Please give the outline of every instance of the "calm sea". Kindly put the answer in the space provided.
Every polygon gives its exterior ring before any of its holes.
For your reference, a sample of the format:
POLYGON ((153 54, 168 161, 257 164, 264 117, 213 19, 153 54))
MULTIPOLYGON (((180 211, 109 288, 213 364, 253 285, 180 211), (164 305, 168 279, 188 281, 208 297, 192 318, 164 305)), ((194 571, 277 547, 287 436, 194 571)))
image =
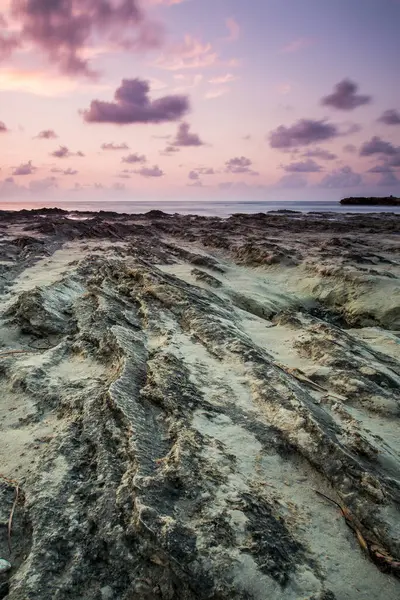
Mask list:
POLYGON ((80 202, 74 201, 33 203, 29 202, 0 202, 0 210, 15 210, 57 206, 66 210, 77 211, 92 211, 109 210, 131 214, 144 213, 153 209, 161 210, 167 213, 192 214, 211 216, 227 217, 235 213, 254 213, 281 210, 290 210, 304 212, 329 212, 344 213, 349 212, 362 214, 371 213, 389 212, 400 214, 400 206, 394 207, 374 207, 360 206, 346 207, 337 202, 320 201, 298 202, 281 201, 277 202, 227 201, 156 201, 96 201, 80 202))

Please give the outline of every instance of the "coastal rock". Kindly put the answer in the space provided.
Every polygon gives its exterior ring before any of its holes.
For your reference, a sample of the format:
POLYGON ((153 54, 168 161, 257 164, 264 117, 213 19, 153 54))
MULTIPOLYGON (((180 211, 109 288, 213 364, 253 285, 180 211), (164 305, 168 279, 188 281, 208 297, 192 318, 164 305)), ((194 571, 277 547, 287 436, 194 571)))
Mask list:
MULTIPOLYGON (((400 593, 400 422, 400 353, 398 341, 399 282, 398 216, 360 217, 360 223, 343 214, 323 225, 319 217, 294 214, 238 215, 228 220, 156 215, 121 222, 108 215, 66 225, 64 216, 49 214, 39 237, 50 255, 17 256, 1 296, 0 409, 0 556, 6 555, 10 541, 12 569, 1 575, 0 596, 12 600, 34 599, 207 600, 281 599, 354 600, 382 597, 397 600, 400 593), (363 271, 359 256, 377 256, 375 274, 363 271), (7 531, 11 510, 13 514, 10 540, 7 531), (279 260, 265 260, 271 251, 279 260), (364 236, 366 223, 374 233, 364 236)), ((34 239, 43 216, 23 213, 9 222, 34 239)), ((6 232, 3 248, 9 249, 6 232)))

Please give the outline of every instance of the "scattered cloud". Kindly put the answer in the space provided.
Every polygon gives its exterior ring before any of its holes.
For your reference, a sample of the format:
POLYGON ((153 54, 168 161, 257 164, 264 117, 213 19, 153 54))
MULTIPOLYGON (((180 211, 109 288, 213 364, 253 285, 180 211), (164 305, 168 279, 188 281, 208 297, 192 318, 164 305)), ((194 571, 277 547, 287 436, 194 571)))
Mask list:
POLYGON ((36 169, 37 168, 32 165, 32 161, 28 161, 27 163, 19 165, 19 166, 13 169, 12 175, 15 176, 20 176, 31 175, 35 173, 36 169))
POLYGON ((326 120, 312 120, 302 119, 290 127, 280 126, 269 134, 269 140, 271 148, 284 149, 295 148, 299 146, 304 146, 319 142, 326 141, 334 138, 339 135, 339 131, 336 125, 326 122, 326 120))
POLYGON ((114 102, 106 102, 98 100, 93 100, 88 110, 83 111, 83 119, 89 123, 113 123, 122 125, 136 123, 159 123, 175 121, 184 116, 189 110, 189 101, 187 96, 177 95, 165 96, 152 101, 149 97, 150 86, 148 82, 140 79, 124 79, 114 95, 114 102))
POLYGON ((295 53, 300 51, 313 45, 314 45, 314 41, 310 38, 299 38, 289 43, 281 49, 281 52, 286 53, 295 53))
POLYGON ((35 139, 47 139, 45 140, 52 139, 57 139, 58 137, 56 133, 52 130, 48 129, 50 130, 43 130, 39 132, 37 136, 35 136, 35 139))
POLYGON ((187 184, 188 187, 204 187, 202 181, 198 179, 199 180, 196 180, 191 183, 187 184))
POLYGON ((142 176, 147 178, 160 177, 164 176, 164 172, 156 165, 152 167, 144 167, 137 171, 135 172, 138 174, 142 176))
POLYGON ((357 94, 358 89, 358 85, 349 79, 345 79, 335 85, 333 93, 322 98, 321 103, 323 105, 332 107, 341 110, 353 110, 361 106, 371 103, 372 96, 357 94))
POLYGON ((146 0, 150 3, 149 4, 161 5, 170 6, 177 5, 181 3, 187 1, 185 0, 146 0))
POLYGON ((126 156, 121 159, 123 163, 131 164, 142 163, 142 164, 146 162, 147 161, 146 156, 142 155, 140 155, 137 153, 133 153, 126 156))
POLYGON ((378 182, 379 187, 380 186, 399 186, 400 182, 400 181, 392 171, 387 171, 389 172, 382 173, 381 177, 378 182))
POLYGON ((110 143, 104 143, 101 145, 101 149, 107 151, 112 151, 129 150, 129 148, 128 144, 124 143, 122 143, 116 144, 112 142, 110 143))
POLYGON ((293 173, 307 173, 320 172, 322 169, 322 167, 316 163, 313 159, 309 158, 309 159, 302 161, 294 162, 289 164, 282 167, 286 172, 293 173))
POLYGON ((226 19, 225 23, 229 33, 228 37, 224 39, 226 39, 226 41, 236 41, 239 39, 241 30, 240 26, 237 22, 233 17, 229 17, 231 18, 226 19))
POLYGON ((176 147, 197 146, 201 146, 205 144, 200 138, 198 134, 192 133, 190 131, 190 126, 187 122, 183 122, 178 126, 178 130, 175 138, 171 145, 176 147))
POLYGON ((238 79, 237 77, 230 73, 228 73, 225 75, 217 76, 210 79, 209 82, 211 84, 220 85, 230 83, 238 79))
POLYGON ((393 172, 392 167, 388 164, 390 163, 382 163, 384 164, 376 165, 368 170, 367 172, 370 173, 384 173, 393 172))
POLYGON ((74 175, 78 174, 78 171, 74 169, 70 168, 63 170, 65 169, 56 168, 52 168, 51 171, 52 173, 56 173, 68 176, 74 175))
POLYGON ((325 176, 321 181, 319 185, 326 188, 343 188, 354 187, 358 186, 362 184, 362 178, 360 174, 354 172, 350 166, 346 166, 339 169, 334 170, 330 173, 325 176))
POLYGON ((317 147, 318 148, 308 150, 303 153, 302 156, 308 158, 317 158, 323 160, 332 160, 337 159, 337 155, 327 150, 317 147))
POLYGON ((199 173, 193 170, 191 171, 190 171, 188 175, 189 179, 194 180, 199 180, 199 173))
POLYGON ((184 38, 183 42, 178 44, 173 45, 161 56, 154 62, 155 66, 164 69, 173 71, 191 69, 199 69, 214 66, 218 61, 218 54, 210 43, 204 43, 188 34, 184 38))
POLYGON ((396 147, 392 144, 383 140, 378 136, 373 136, 370 141, 364 143, 361 147, 359 152, 360 156, 370 156, 374 154, 383 154, 389 156, 394 156, 400 152, 400 147, 396 147))
POLYGON ((8 24, 0 12, 0 27, 7 31, 4 33, 0 31, 0 62, 7 59, 12 53, 15 49, 19 47, 20 43, 19 38, 17 34, 8 30, 8 24))
POLYGON ((48 177, 43 179, 31 181, 29 184, 29 190, 34 193, 41 193, 58 187, 57 178, 55 177, 48 177))
POLYGON ((252 169, 251 170, 252 162, 249 158, 243 156, 239 157, 235 157, 225 162, 225 172, 230 173, 236 174, 240 174, 247 173, 253 175, 258 175, 260 174, 252 169))
POLYGON ((170 146, 169 144, 163 151, 160 151, 160 155, 167 156, 171 156, 175 153, 180 152, 180 149, 174 146, 170 146))
POLYGON ((126 0, 116 3, 112 0, 65 0, 64 2, 44 0, 12 2, 11 15, 19 29, 17 40, 21 43, 32 44, 41 50, 51 62, 55 63, 63 73, 76 74, 92 77, 96 74, 92 69, 86 56, 86 50, 95 42, 106 39, 132 50, 142 50, 159 46, 162 38, 162 28, 148 19, 137 0, 126 0))
POLYGON ((252 135, 250 134, 248 134, 242 137, 242 139, 246 141, 250 141, 252 139, 252 135))
POLYGON ((215 175, 216 173, 216 172, 213 168, 207 167, 201 167, 194 169, 196 172, 204 176, 205 175, 215 175))
POLYGON ((290 189, 300 189, 305 188, 308 184, 307 180, 305 177, 295 173, 291 174, 285 175, 277 182, 277 186, 281 188, 290 189))
POLYGON ((390 109, 385 111, 384 112, 378 120, 378 121, 383 123, 387 125, 400 125, 400 111, 398 111, 394 109, 390 109))
POLYGON ((5 122, 0 121, 0 133, 4 133, 8 132, 8 130, 5 124, 3 123, 5 122))
POLYGON ((56 158, 68 158, 74 156, 80 157, 84 157, 85 156, 81 151, 75 152, 76 153, 70 151, 68 147, 64 146, 60 146, 58 150, 53 151, 50 155, 56 158))
POLYGON ((352 144, 348 144, 343 147, 343 151, 349 153, 355 153, 357 150, 356 146, 352 144))

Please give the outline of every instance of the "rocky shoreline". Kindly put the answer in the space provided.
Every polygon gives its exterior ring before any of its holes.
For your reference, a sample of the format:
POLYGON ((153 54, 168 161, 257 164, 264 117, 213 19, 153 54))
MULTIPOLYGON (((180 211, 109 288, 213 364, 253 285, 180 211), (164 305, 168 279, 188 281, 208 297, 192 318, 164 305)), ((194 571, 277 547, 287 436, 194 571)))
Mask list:
POLYGON ((300 213, 238 214, 227 219, 164 214, 68 213, 57 208, 37 211, 0 212, 1 373, 0 436, 0 598, 12 600, 198 600, 300 600, 398 599, 400 592, 400 244, 400 216, 389 213, 371 214, 300 213))

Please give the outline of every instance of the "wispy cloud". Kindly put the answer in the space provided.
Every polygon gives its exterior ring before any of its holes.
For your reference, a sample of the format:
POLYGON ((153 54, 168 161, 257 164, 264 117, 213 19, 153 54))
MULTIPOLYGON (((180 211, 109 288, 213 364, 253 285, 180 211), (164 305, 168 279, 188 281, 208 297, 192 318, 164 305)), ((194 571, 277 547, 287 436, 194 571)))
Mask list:
POLYGON ((224 38, 228 41, 235 41, 239 39, 241 31, 240 24, 239 26, 238 22, 232 17, 226 19, 225 23, 228 30, 229 34, 227 38, 224 38))
POLYGON ((230 83, 237 80, 239 78, 229 73, 228 74, 214 77, 210 79, 209 78, 209 83, 217 85, 225 84, 230 83))
POLYGON ((310 38, 299 38, 290 42, 281 48, 281 53, 294 53, 298 52, 315 44, 314 40, 310 38))
POLYGON ((157 67, 171 71, 189 69, 197 69, 209 67, 215 65, 218 61, 218 54, 214 49, 211 43, 204 43, 188 34, 185 34, 183 42, 171 46, 154 63, 157 67))
POLYGON ((208 91, 205 95, 204 94, 205 99, 213 99, 218 98, 229 93, 230 89, 228 88, 222 88, 218 89, 208 91))

